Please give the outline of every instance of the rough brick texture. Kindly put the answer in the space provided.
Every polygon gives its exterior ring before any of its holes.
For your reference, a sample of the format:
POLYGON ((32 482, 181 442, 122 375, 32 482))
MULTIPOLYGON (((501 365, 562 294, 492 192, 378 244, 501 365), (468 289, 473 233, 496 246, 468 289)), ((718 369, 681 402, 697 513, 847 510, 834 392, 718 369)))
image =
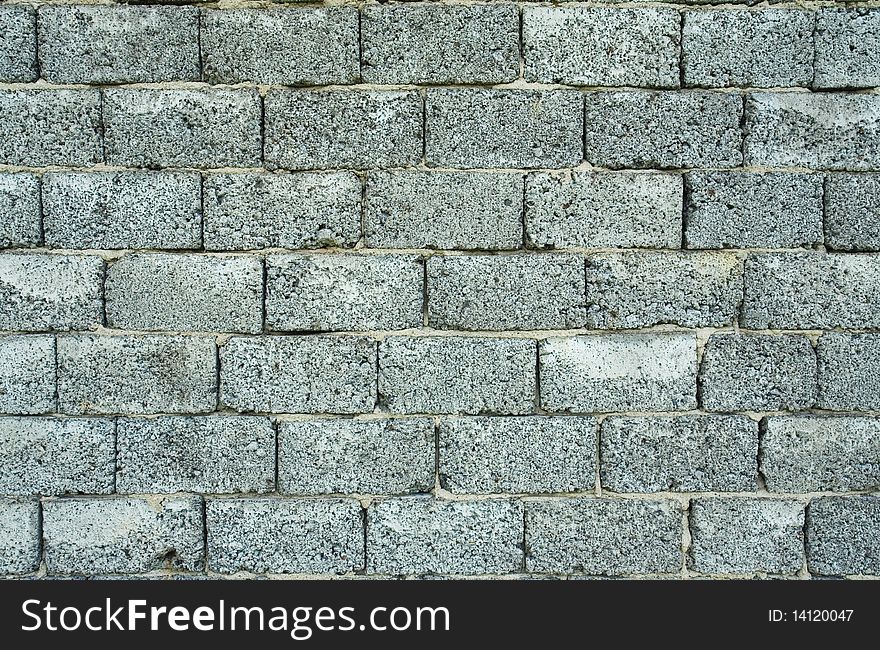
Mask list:
POLYGON ((756 423, 743 416, 701 416, 671 417, 611 417, 603 421, 601 436, 601 481, 603 489, 621 493, 730 491, 735 492, 754 491, 757 487, 757 470, 758 428, 756 423))
POLYGON ((441 422, 439 432, 439 469, 441 485, 450 492, 462 494, 505 493, 553 493, 586 491, 594 488, 597 459, 596 448, 597 421, 588 417, 486 417, 445 419, 441 422))
POLYGON ((523 508, 521 503, 505 500, 445 501, 427 497, 405 497, 397 499, 385 499, 374 502, 367 511, 367 570, 372 573, 387 574, 498 574, 515 572, 521 568, 523 555, 522 542, 523 508))
POLYGON ((29 579, 112 578, 504 579, 859 577, 880 576, 880 96, 880 8, 876 2, 471 0, 386 2, 275 0, 0 0, 0 575, 29 579))
POLYGON ((571 498, 528 502, 526 506, 526 569, 547 573, 581 573, 601 575, 673 573, 679 571, 682 562, 680 540, 681 514, 676 503, 668 500, 661 501, 571 498))
POLYGON ((696 340, 692 334, 608 334, 560 338, 548 338, 539 346, 541 406, 548 411, 593 412, 628 411, 632 410, 659 411, 689 410, 696 407, 696 340))

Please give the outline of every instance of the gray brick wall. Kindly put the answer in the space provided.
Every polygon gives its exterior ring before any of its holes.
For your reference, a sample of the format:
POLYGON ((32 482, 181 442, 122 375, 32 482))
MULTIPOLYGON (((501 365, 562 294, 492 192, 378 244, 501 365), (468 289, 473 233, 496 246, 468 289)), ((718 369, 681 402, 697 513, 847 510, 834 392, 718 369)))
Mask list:
POLYGON ((878 577, 880 568, 880 12, 875 3, 539 1, 261 2, 17 0, 0 7, 0 576, 289 577, 878 577))

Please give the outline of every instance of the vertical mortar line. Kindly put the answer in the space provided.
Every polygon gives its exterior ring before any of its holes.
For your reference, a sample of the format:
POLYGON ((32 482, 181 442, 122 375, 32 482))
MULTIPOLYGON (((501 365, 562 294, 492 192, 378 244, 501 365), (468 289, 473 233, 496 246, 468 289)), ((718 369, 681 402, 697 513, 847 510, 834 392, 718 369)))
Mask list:
POLYGON ((119 468, 119 440, 118 429, 119 417, 112 417, 113 429, 113 437, 114 459, 113 482, 112 494, 118 494, 117 475, 119 468))
POLYGON ((209 556, 208 533, 207 515, 208 505, 208 498, 202 495, 202 535, 203 547, 204 565, 202 571, 207 574, 209 567, 209 556))
POLYGON ((688 173, 689 172, 683 171, 680 175, 682 186, 681 230, 681 235, 680 248, 682 251, 687 250, 687 239, 686 235, 688 223, 688 205, 690 198, 690 191, 688 173))
POLYGON ((59 374, 58 335, 53 335, 54 372, 55 374, 54 381, 54 393, 53 397, 54 405, 54 411, 57 413, 60 409, 59 380, 60 372, 59 374))
POLYGON ((541 396, 540 381, 541 377, 540 370, 540 351, 541 341, 537 339, 533 339, 535 347, 535 391, 533 409, 536 413, 540 413, 542 408, 541 401, 541 396))
POLYGON ((266 96, 267 90, 264 94, 263 90, 258 88, 257 90, 260 109, 259 127, 260 135, 260 157, 261 167, 266 168, 266 96))
POLYGON ((361 571, 367 575, 368 540, 368 507, 370 506, 365 507, 361 503, 362 532, 363 530, 363 563, 361 571))
POLYGON ((41 568, 46 569, 46 573, 48 573, 46 561, 46 546, 44 524, 43 499, 38 497, 37 502, 38 510, 37 515, 37 521, 39 545, 39 560, 37 570, 38 573, 41 568))
POLYGON ((684 578, 690 577, 688 562, 692 539, 690 528, 690 520, 692 512, 692 499, 688 498, 687 503, 682 515, 683 523, 681 548, 682 554, 682 563, 681 572, 684 578))
POLYGON ((601 465, 602 461, 601 444, 602 431, 607 414, 600 416, 594 436, 595 454, 596 461, 595 466, 594 489, 594 494, 598 497, 602 497, 601 472, 601 465))
POLYGON ((267 304, 268 300, 268 255, 264 255, 260 257, 261 262, 262 284, 262 294, 261 309, 262 307, 261 333, 268 334, 267 304))
POLYGON ((804 559, 802 569, 805 578, 808 579, 812 577, 812 573, 810 572, 808 552, 809 543, 808 536, 809 524, 811 513, 810 507, 813 500, 812 498, 808 497, 804 509, 804 519, 802 540, 804 551, 804 559))
POLYGON ((427 91, 424 87, 418 91, 420 96, 421 102, 422 132, 422 146, 421 159, 420 163, 423 167, 427 166, 426 160, 427 152, 427 91))
POLYGON ((374 340, 374 346, 375 369, 376 369, 375 376, 375 393, 374 412, 377 408, 381 410, 382 406, 382 401, 379 384, 380 364, 380 348, 381 342, 377 340, 374 340))
POLYGON ((429 312, 428 275, 427 267, 429 259, 429 256, 424 256, 421 261, 422 269, 422 326, 426 328, 429 327, 429 312))
POLYGON ((761 467, 761 451, 763 444, 764 437, 766 433, 767 425, 767 417, 764 415, 758 423, 758 442, 756 452, 756 480, 758 488, 758 491, 767 491, 766 482, 766 478, 763 474, 761 467))
POLYGON ((520 212, 521 229, 522 239, 522 248, 524 252, 528 250, 528 237, 526 221, 527 199, 527 178, 530 173, 524 173, 521 175, 522 193, 522 202, 520 212))
POLYGON ((362 17, 363 6, 362 4, 355 7, 357 12, 358 24, 357 23, 358 69, 358 82, 363 84, 363 73, 364 65, 363 60, 364 56, 363 40, 362 17))
POLYGON ((748 92, 739 91, 741 98, 742 108, 740 121, 740 125, 741 142, 740 146, 741 158, 740 168, 746 166, 746 148, 747 126, 747 121, 746 110, 748 102, 747 100, 748 96, 748 92))
POLYGON ((106 130, 105 123, 104 107, 105 99, 105 92, 104 88, 100 87, 98 89, 99 97, 98 107, 99 119, 98 132, 101 145, 101 163, 107 163, 107 151, 105 134, 106 130))
POLYGON ((45 224, 43 202, 44 204, 43 195, 43 174, 36 175, 37 185, 37 206, 38 214, 39 236, 39 242, 40 246, 45 246, 45 224))
POLYGON ((679 80, 679 88, 682 89, 685 87, 685 74, 684 51, 683 47, 684 43, 684 31, 685 13, 683 9, 678 9, 679 13, 679 29, 678 58, 679 80))
POLYGON ((202 38, 204 9, 200 8, 197 8, 196 23, 196 40, 198 57, 199 75, 199 81, 205 81, 204 64, 204 55, 202 45, 202 38))
POLYGON ((199 199, 200 233, 200 251, 206 252, 205 237, 205 174, 199 172, 199 199))
POLYGON ((527 559, 527 529, 526 502, 520 499, 520 503, 522 507, 522 553, 521 570, 523 573, 527 573, 527 567, 526 563, 527 559))
POLYGON ((102 259, 102 267, 100 285, 101 315, 103 327, 108 327, 106 291, 107 280, 109 271, 109 265, 108 261, 102 259))
POLYGON ((816 89, 816 67, 818 51, 818 10, 813 9, 811 13, 813 24, 812 36, 811 40, 812 48, 810 87, 811 91, 816 89))
POLYGON ((518 79, 523 79, 524 77, 525 58, 523 28, 524 30, 524 8, 520 5, 518 8, 518 60, 519 66, 518 75, 518 79))
POLYGON ((440 443, 439 439, 441 418, 438 416, 433 416, 434 424, 433 428, 434 436, 435 465, 434 486, 433 495, 435 498, 442 487, 440 480, 440 443))
POLYGON ((364 248, 368 248, 367 235, 366 213, 367 209, 367 184, 369 181, 369 172, 360 172, 358 175, 361 185, 361 199, 359 209, 359 219, 360 229, 358 241, 364 248))
POLYGON ((280 496, 280 468, 279 459, 280 437, 280 423, 276 418, 272 418, 271 421, 274 437, 275 448, 274 481, 274 492, 280 496))
POLYGON ((828 252, 828 191, 829 173, 822 173, 822 194, 821 198, 822 212, 822 245, 825 252, 828 252))
POLYGON ((221 364, 220 347, 218 344, 216 336, 214 340, 215 347, 214 351, 215 355, 215 411, 220 410, 221 404, 220 394, 221 390, 221 364))
POLYGON ((42 71, 41 58, 40 45, 41 23, 39 7, 34 7, 34 24, 35 46, 35 66, 38 81, 42 78, 42 71))

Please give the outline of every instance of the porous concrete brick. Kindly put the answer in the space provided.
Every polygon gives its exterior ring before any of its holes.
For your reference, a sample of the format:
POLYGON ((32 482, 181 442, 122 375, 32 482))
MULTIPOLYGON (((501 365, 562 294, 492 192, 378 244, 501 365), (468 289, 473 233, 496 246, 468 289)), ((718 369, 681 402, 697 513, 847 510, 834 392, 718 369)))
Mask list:
POLYGON ((818 367, 818 393, 817 406, 824 409, 846 411, 866 411, 880 410, 880 346, 880 334, 854 334, 839 332, 826 332, 819 340, 817 345, 818 367))
POLYGON ((32 89, 10 90, 0 90, 0 163, 6 164, 42 167, 52 165, 90 166, 102 161, 101 112, 101 93, 96 89, 32 89))
POLYGON ((591 165, 613 168, 685 168, 706 166, 719 167, 733 167, 742 164, 740 119, 742 115, 742 100, 738 95, 697 91, 686 92, 654 91, 606 91, 585 93, 585 158, 591 165))
POLYGON ((0 173, 0 249, 11 247, 31 247, 41 243, 40 181, 36 175, 25 173, 0 173))
POLYGON ((40 68, 43 78, 52 83, 83 83, 102 84, 180 81, 198 81, 200 77, 199 48, 199 14, 197 8, 184 6, 133 6, 127 5, 105 6, 44 5, 39 8, 39 44, 40 68))
POLYGON ((13 253, 0 255, 0 330, 36 331, 49 330, 81 330, 92 329, 101 324, 103 316, 101 289, 104 271, 103 261, 98 256, 62 255, 35 253, 13 253))
POLYGON ((455 89, 431 89, 427 91, 425 114, 425 155, 428 166, 462 168, 520 168, 565 167, 577 165, 582 161, 583 106, 581 94, 571 90, 555 90, 551 91, 459 88, 455 89))
POLYGON ((220 398, 222 403, 238 411, 297 413, 358 413, 373 412, 376 400, 376 342, 366 337, 310 336, 306 337, 264 337, 256 338, 234 337, 220 348, 221 377, 220 398))
POLYGON ((862 171, 880 167, 880 95, 841 93, 790 93, 753 93, 746 96, 744 156, 746 165, 776 167, 808 167, 812 169, 862 171))
POLYGON ((533 417, 476 417, 445 419, 441 421, 439 431, 439 475, 442 487, 452 493, 471 494, 512 493, 554 493, 587 491, 594 489, 597 460, 596 446, 598 427, 597 419, 587 417, 533 417))
POLYGON ((811 407, 815 402, 817 390, 816 355, 810 342, 804 335, 759 335, 718 333, 711 336, 705 346, 700 369, 700 402, 707 411, 797 411, 811 407))
POLYGON ((265 97, 265 163, 268 168, 305 169, 372 168, 414 166, 420 161, 422 153, 422 99, 416 91, 329 90, 321 91, 295 90, 271 90, 265 97))
POLYGON ((812 500, 808 509, 806 534, 807 538, 806 544, 809 570, 814 574, 827 576, 848 575, 880 575, 880 496, 847 496, 843 497, 825 497, 812 500))
POLYGON ((216 376, 217 368, 215 343, 211 336, 161 336, 155 335, 119 336, 73 335, 60 337, 57 342, 59 411, 71 414, 115 414, 196 413, 213 411, 216 405, 217 387, 216 376))
POLYGON ((169 568, 188 571, 202 570, 204 564, 203 521, 203 503, 199 496, 183 496, 160 498, 77 498, 43 501, 43 533, 48 574, 130 574, 169 568))
POLYGON ((351 172, 332 173, 208 175, 204 181, 204 241, 206 250, 245 250, 274 247, 291 248, 351 247, 359 240, 361 228, 360 216, 362 187, 359 178, 351 172))
POLYGON ((205 10, 202 15, 201 45, 205 79, 211 83, 255 82, 265 84, 310 85, 349 84, 357 81, 359 76, 358 49, 358 13, 356 7, 328 7, 290 10, 282 9, 241 9, 205 10))
POLYGON ((367 510, 366 528, 367 572, 383 574, 499 574, 517 572, 522 567, 523 507, 521 503, 507 500, 447 501, 426 496, 376 500, 367 510))
POLYGON ((38 76, 37 61, 37 46, 35 10, 29 5, 0 7, 0 31, 4 35, 0 41, 0 80, 7 82, 30 82, 36 80, 38 76))
POLYGON ((39 501, 28 499, 0 498, 0 574, 5 575, 30 573, 36 571, 40 563, 41 548, 40 507, 39 501))
POLYGON ((541 406, 548 411, 595 412, 629 411, 633 410, 656 411, 690 410, 696 407, 697 360, 695 335, 690 333, 607 334, 545 339, 539 344, 541 406))
POLYGON ((467 337, 417 337, 401 336, 387 338, 379 344, 378 390, 381 403, 392 413, 524 414, 533 410, 536 387, 535 364, 535 341, 530 339, 467 337))
POLYGON ((822 175, 778 172, 691 172, 685 175, 686 212, 685 217, 685 240, 688 248, 697 249, 732 248, 792 248, 821 244, 823 237, 823 179, 822 175))
POLYGON ((677 10, 669 8, 557 7, 530 7, 523 7, 523 42, 524 76, 527 81, 592 86, 636 86, 658 88, 674 88, 679 86, 679 40, 680 16, 677 10))
POLYGON ((427 262, 428 321, 430 326, 441 329, 474 330, 497 330, 567 329, 581 327, 585 321, 584 284, 584 260, 581 255, 552 254, 534 255, 430 257, 427 262))
POLYGON ((357 331, 407 329, 421 326, 423 305, 423 266, 420 256, 399 254, 367 255, 353 253, 332 255, 320 254, 289 254, 268 256, 266 262, 266 326, 273 331, 357 331))
POLYGON ((0 492, 6 495, 110 494, 114 492, 115 449, 114 424, 112 420, 92 418, 66 419, 43 417, 0 417, 0 492))
POLYGON ((610 173, 574 172, 569 174, 535 173, 527 175, 525 183, 525 228, 528 245, 538 248, 592 247, 651 248, 677 248, 681 245, 682 180, 678 175, 650 173, 610 173))
POLYGON ((650 416, 610 417, 602 422, 600 454, 601 462, 600 477, 603 490, 621 493, 680 492, 744 492, 757 490, 758 424, 745 416, 699 416, 662 417, 650 416))
POLYGON ((809 86, 813 78, 813 32, 815 24, 814 12, 795 9, 763 9, 756 11, 747 11, 727 9, 683 11, 682 36, 682 53, 683 79, 686 86, 717 87, 739 86, 758 87, 809 86))
POLYGON ((346 573, 364 568, 364 539, 361 506, 355 499, 250 499, 210 500, 207 505, 207 540, 209 569, 223 573, 246 571, 257 573, 346 573))
POLYGON ((106 158, 109 164, 152 168, 161 167, 252 167, 261 165, 261 100, 256 90, 119 88, 103 90, 103 115, 106 158))
POLYGON ((165 416, 154 419, 119 418, 117 428, 117 442, 116 491, 120 493, 168 493, 179 492, 228 493, 267 492, 275 489, 275 431, 269 418, 218 415, 210 417, 165 416))
POLYGON ((528 571, 547 573, 582 573, 594 575, 612 575, 677 573, 681 567, 682 515, 678 504, 670 500, 635 500, 580 498, 566 498, 527 502, 525 511, 526 567, 528 571))
POLYGON ((13 414, 38 414, 54 411, 56 407, 55 390, 55 342, 53 336, 25 335, 0 336, 0 413, 13 414))
POLYGON ((713 253, 695 254, 691 253, 635 251, 589 255, 586 262, 586 283, 587 323, 589 327, 607 329, 630 329, 662 324, 673 324, 690 328, 730 325, 735 318, 742 293, 742 279, 741 262, 732 255, 713 253))
POLYGON ((42 177, 42 203, 45 238, 47 246, 72 249, 192 249, 201 247, 201 220, 200 177, 196 174, 180 173, 130 172, 107 173, 51 172, 42 177))
POLYGON ((523 179, 520 174, 496 173, 402 171, 398 172, 371 172, 366 181, 365 232, 367 246, 380 248, 486 249, 490 250, 519 248, 522 244, 523 179))
POLYGON ((814 88, 856 88, 880 86, 880 12, 875 8, 828 8, 817 8, 815 42, 816 51, 814 88))
POLYGON ((825 244, 830 249, 849 251, 880 251, 880 174, 828 174, 825 186, 825 244))
POLYGON ((409 419, 356 420, 348 419, 324 419, 308 421, 281 421, 278 425, 278 462, 279 492, 289 494, 399 494, 430 491, 434 487, 435 457, 434 421, 426 418, 409 419))
POLYGON ((761 438, 760 466, 768 490, 775 492, 802 493, 826 491, 838 492, 875 489, 880 487, 880 419, 865 417, 803 416, 771 417, 766 420, 761 438))
POLYGON ((460 84, 477 83, 494 84, 513 81, 519 73, 519 16, 517 6, 508 3, 452 6, 426 4, 370 5, 364 7, 361 14, 362 52, 362 73, 365 82, 384 84, 460 84))
POLYGON ((250 256, 213 257, 196 254, 147 254, 128 254, 109 266, 105 287, 107 321, 109 326, 121 329, 153 331, 208 331, 258 333, 262 330, 263 274, 262 259, 250 256))
POLYGON ((745 261, 744 281, 745 287, 740 324, 751 329, 800 329, 867 328, 880 327, 880 256, 810 253, 768 253, 751 255, 745 261))
POLYGON ((804 505, 794 500, 725 497, 721 498, 700 498, 692 500, 690 512, 690 529, 691 539, 689 566, 696 571, 709 574, 751 574, 759 572, 774 574, 793 574, 800 570, 804 561, 804 505))

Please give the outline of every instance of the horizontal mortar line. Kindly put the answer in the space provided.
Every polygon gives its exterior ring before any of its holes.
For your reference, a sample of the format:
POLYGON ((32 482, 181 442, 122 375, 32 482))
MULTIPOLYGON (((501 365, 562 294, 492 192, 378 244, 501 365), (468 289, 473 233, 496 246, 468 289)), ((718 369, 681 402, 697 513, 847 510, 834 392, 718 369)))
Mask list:
POLYGON ((393 166, 369 168, 341 167, 310 168, 306 169, 255 167, 197 167, 175 166, 142 167, 99 163, 91 166, 73 165, 21 165, 0 163, 0 172, 11 173, 30 173, 39 175, 62 172, 98 173, 115 172, 138 172, 151 174, 174 173, 184 173, 201 174, 205 176, 226 175, 264 174, 281 176, 294 175, 336 174, 345 173, 366 176, 368 180, 371 174, 389 174, 415 172, 486 174, 511 174, 520 175, 543 174, 564 178, 575 172, 589 172, 615 174, 654 175, 680 175, 693 173, 714 172, 735 174, 742 173, 793 173, 821 175, 830 174, 868 175, 877 173, 880 169, 862 170, 832 169, 814 169, 796 166, 780 167, 771 167, 756 165, 744 165, 728 167, 705 166, 684 168, 661 167, 653 168, 609 167, 595 166, 585 160, 575 166, 557 167, 456 167, 432 166, 421 164, 397 167, 393 166))
MULTIPOLYGON (((284 10, 306 7, 311 8, 337 6, 359 7, 368 6, 374 7, 379 3, 362 0, 329 0, 325 2, 318 0, 294 0, 292 4, 289 0, 213 0, 205 1, 199 0, 176 0, 176 4, 202 7, 227 9, 236 8, 278 8, 284 10)), ((692 8, 697 11, 707 8, 752 9, 766 9, 770 7, 744 7, 742 3, 736 3, 729 0, 713 0, 707 3, 696 4, 691 0, 623 0, 619 3, 615 0, 575 0, 561 5, 565 7, 613 7, 630 8, 653 7, 692 8)), ((800 2, 787 0, 779 3, 774 2, 771 7, 816 8, 836 7, 844 4, 844 0, 804 0, 800 2)), ((118 0, 40 0, 39 5, 118 5, 118 0)), ((451 6, 467 6, 491 4, 493 0, 444 0, 443 4, 451 6)), ((510 0, 511 4, 523 7, 546 7, 551 6, 548 0, 510 0)), ((875 0, 858 0, 854 2, 846 2, 846 6, 861 7, 878 6, 875 0)), ((35 5, 34 0, 4 0, 4 4, 17 5, 35 5)), ((158 4, 161 0, 153 0, 153 4, 158 4)))

